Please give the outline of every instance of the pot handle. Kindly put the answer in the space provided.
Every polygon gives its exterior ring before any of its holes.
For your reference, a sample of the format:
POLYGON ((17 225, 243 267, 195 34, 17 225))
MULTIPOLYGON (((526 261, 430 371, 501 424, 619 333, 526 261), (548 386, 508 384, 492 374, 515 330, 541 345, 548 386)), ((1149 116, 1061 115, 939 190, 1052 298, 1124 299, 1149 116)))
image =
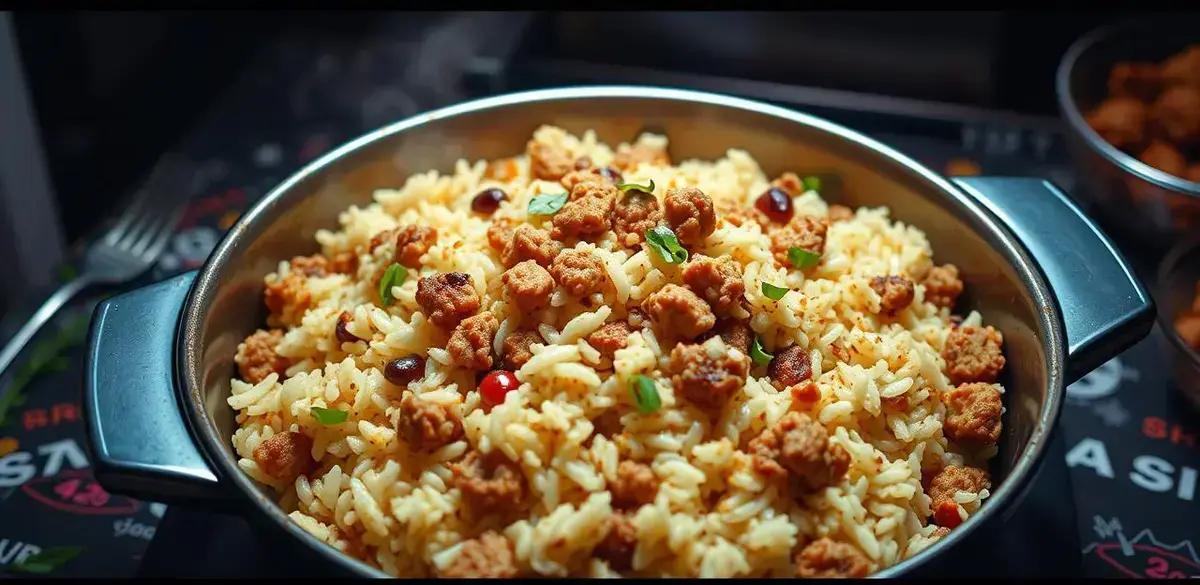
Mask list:
POLYGON ((1065 375, 1068 384, 1088 373, 1148 334, 1154 322, 1154 307, 1152 299, 1128 263, 1106 235, 1059 189, 1050 182, 1037 178, 973 177, 953 179, 959 186, 993 214, 1016 235, 1039 265, 1057 300, 1064 320, 1068 348, 1065 375))
POLYGON ((90 327, 85 373, 84 406, 89 445, 95 477, 106 490, 152 501, 197 503, 210 501, 216 504, 229 498, 220 477, 203 457, 184 420, 177 394, 174 353, 182 306, 197 272, 192 271, 159 283, 109 298, 96 307, 90 327))

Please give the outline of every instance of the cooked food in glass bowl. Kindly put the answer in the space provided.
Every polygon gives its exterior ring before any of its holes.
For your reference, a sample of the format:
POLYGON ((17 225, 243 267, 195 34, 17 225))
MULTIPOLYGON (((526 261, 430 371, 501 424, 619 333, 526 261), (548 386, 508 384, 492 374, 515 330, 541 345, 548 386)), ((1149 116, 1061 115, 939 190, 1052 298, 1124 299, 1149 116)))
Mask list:
POLYGON ((1087 123, 1105 140, 1149 165, 1167 173, 1195 182, 1200 182, 1200 43, 1191 46, 1159 63, 1151 62, 1119 61, 1113 66, 1108 75, 1108 97, 1085 115, 1087 123))
POLYGON ((768 176, 748 152, 733 147, 715 161, 669 159, 667 137, 647 134, 612 149, 588 130, 579 136, 546 125, 534 133, 523 155, 491 161, 458 161, 452 173, 416 173, 399 188, 375 191, 374 203, 342 212, 339 229, 316 233, 321 252, 284 262, 264 280, 267 324, 239 345, 229 404, 239 412, 233 442, 243 472, 276 489, 291 518, 322 540, 392 574, 461 577, 671 575, 862 576, 912 555, 966 520, 989 496, 987 460, 996 454, 1002 427, 1003 336, 976 311, 953 313, 964 286, 954 264, 939 265, 922 230, 892 219, 886 206, 848 208, 825 201, 816 177, 768 176))
POLYGON ((1196 407, 1200 409, 1200 238, 1194 237, 1179 244, 1168 253, 1159 267, 1156 297, 1158 301, 1159 323, 1172 346, 1170 350, 1175 380, 1182 392, 1196 407))
POLYGON ((106 489, 162 501, 221 505, 244 513, 264 531, 263 539, 358 575, 745 576, 893 575, 937 568, 946 553, 1016 506, 1044 458, 1066 385, 1144 335, 1154 314, 1148 296, 1106 237, 1058 189, 1038 179, 976 177, 950 182, 882 144, 817 118, 765 104, 707 93, 644 87, 582 87, 528 92, 478 100, 413 117, 349 142, 293 175, 240 218, 201 270, 107 300, 98 307, 91 332, 85 406, 96 474, 106 489))

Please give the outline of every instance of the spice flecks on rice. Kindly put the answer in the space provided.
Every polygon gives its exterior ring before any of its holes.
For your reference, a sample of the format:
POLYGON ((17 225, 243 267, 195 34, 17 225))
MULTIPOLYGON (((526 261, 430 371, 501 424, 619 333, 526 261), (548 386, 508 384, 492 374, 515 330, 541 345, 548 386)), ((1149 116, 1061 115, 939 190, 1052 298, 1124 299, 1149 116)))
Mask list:
POLYGON ((952 265, 939 266, 922 231, 891 219, 887 208, 841 209, 790 172, 771 180, 748 153, 732 148, 719 161, 670 161, 666 137, 647 134, 611 149, 589 131, 578 137, 546 125, 535 132, 525 153, 495 161, 459 161, 449 175, 434 171, 413 175, 399 189, 380 189, 373 204, 340 213, 338 229, 317 232, 320 254, 285 262, 265 278, 268 325, 240 346, 229 401, 239 425, 232 439, 243 472, 276 490, 289 518, 322 541, 397 576, 854 576, 889 566, 925 548, 979 509, 991 486, 984 470, 1000 430, 1002 337, 974 312, 962 320, 951 313, 962 286, 952 265), (534 207, 535 196, 563 193, 534 207), (483 375, 509 366, 508 376, 483 375), (652 239, 637 231, 658 226, 652 239))

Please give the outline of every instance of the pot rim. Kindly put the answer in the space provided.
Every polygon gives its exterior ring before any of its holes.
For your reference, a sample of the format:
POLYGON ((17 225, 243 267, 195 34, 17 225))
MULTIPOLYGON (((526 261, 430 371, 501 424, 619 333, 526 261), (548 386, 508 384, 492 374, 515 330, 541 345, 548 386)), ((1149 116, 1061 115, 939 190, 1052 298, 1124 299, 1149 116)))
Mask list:
POLYGON ((953 204, 966 210, 998 252, 1007 257, 1038 310, 1035 319, 1045 337, 1041 343, 1046 363, 1046 397, 1027 442, 1004 481, 990 494, 988 503, 956 529, 918 553, 870 575, 874 577, 896 577, 916 569, 968 537, 978 526, 1007 516, 1029 488, 1032 479, 1042 461, 1060 412, 1064 389, 1065 331, 1061 310, 1041 270, 1018 239, 991 214, 946 179, 907 156, 867 136, 812 115, 752 100, 703 91, 647 86, 619 85, 593 85, 531 90, 471 100, 416 115, 369 132, 347 142, 304 166, 279 184, 242 215, 215 248, 198 272, 184 305, 176 347, 177 393, 200 450, 227 484, 233 484, 237 496, 245 495, 264 516, 343 570, 376 577, 391 576, 328 545, 293 523, 278 505, 226 455, 228 437, 219 436, 206 413, 200 394, 202 354, 199 324, 218 287, 217 268, 229 260, 235 242, 245 237, 251 225, 272 220, 271 211, 289 190, 324 171, 349 154, 400 133, 437 120, 521 104, 603 98, 689 102, 756 113, 777 119, 780 123, 797 124, 819 130, 888 158, 940 191, 953 204))
POLYGON ((1143 21, 1131 20, 1120 23, 1098 27, 1074 42, 1064 54, 1056 71, 1055 80, 1055 90, 1057 105, 1069 131, 1086 144, 1089 149, 1126 172, 1150 184, 1184 196, 1200 198, 1200 184, 1165 172, 1151 166, 1117 148, 1105 140, 1088 124, 1079 108, 1077 100, 1071 89, 1071 80, 1080 58, 1099 43, 1117 34, 1149 25, 1143 21))

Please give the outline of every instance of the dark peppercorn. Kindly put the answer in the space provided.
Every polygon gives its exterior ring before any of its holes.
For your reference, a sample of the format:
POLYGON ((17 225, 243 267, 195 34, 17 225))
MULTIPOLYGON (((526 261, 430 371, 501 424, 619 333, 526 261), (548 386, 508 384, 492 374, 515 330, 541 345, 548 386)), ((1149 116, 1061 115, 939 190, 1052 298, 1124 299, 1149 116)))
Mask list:
POLYGON ((492 214, 497 210, 501 202, 507 200, 507 194, 501 189, 496 187, 492 187, 483 190, 474 197, 471 204, 472 210, 477 213, 486 214, 492 214))
POLYGON ((360 341, 363 340, 347 330, 347 323, 352 319, 352 315, 347 311, 343 311, 339 316, 335 329, 335 336, 340 343, 346 343, 360 341))
POLYGON ((385 378, 392 383, 398 385, 403 386, 419 378, 423 375, 425 367, 425 359, 415 354, 393 360, 386 365, 384 372, 385 378))

